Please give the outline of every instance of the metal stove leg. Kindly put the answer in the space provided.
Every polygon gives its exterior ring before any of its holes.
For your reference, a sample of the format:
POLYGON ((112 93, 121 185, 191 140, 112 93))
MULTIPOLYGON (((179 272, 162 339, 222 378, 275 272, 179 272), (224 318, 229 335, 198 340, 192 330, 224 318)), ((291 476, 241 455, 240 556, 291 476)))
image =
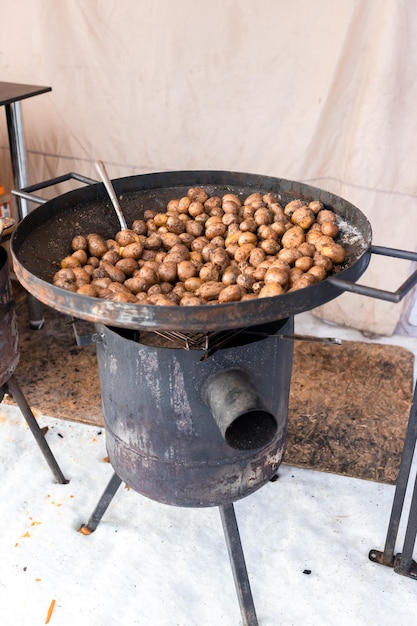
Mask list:
POLYGON ((101 497, 87 523, 81 527, 80 532, 83 534, 88 535, 95 531, 98 525, 111 502, 122 481, 116 473, 114 473, 101 497))
POLYGON ((44 433, 38 424, 25 397, 22 392, 13 374, 4 385, 13 397, 24 417, 33 435, 55 478, 58 483, 65 484, 69 482, 64 476, 54 457, 50 448, 45 439, 44 433))
POLYGON ((417 382, 416 385, 409 417, 407 430, 393 502, 384 551, 372 550, 368 553, 370 560, 394 568, 396 572, 410 577, 417 578, 417 564, 411 559, 417 532, 417 475, 414 488, 402 554, 394 555, 395 546, 404 505, 405 497, 410 476, 411 466, 416 448, 417 436, 417 382))
POLYGON ((224 532, 230 561, 233 573, 236 590, 238 596, 243 622, 243 626, 258 626, 257 618, 246 567, 244 556, 235 514, 233 504, 218 507, 219 508, 224 532))

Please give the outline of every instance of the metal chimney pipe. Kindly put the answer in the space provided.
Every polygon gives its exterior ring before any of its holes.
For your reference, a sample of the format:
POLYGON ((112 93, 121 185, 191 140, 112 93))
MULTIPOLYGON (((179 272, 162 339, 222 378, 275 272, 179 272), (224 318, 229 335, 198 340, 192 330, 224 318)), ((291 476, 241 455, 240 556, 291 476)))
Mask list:
POLYGON ((252 450, 263 447, 272 441, 276 434, 277 428, 277 423, 273 415, 263 405, 262 401, 249 376, 244 370, 233 368, 231 369, 221 370, 210 377, 203 388, 202 393, 202 398, 209 408, 227 444, 234 449, 245 450, 252 450))

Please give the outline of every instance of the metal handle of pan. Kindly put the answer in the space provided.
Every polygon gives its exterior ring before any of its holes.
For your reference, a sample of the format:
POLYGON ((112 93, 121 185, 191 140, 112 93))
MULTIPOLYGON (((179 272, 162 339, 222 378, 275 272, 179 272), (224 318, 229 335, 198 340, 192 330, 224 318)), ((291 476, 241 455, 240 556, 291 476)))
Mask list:
MULTIPOLYGON (((349 282, 349 281, 339 279, 336 277, 330 277, 327 279, 330 283, 344 291, 375 298, 394 303, 400 302, 405 296, 417 283, 417 268, 399 287, 396 291, 390 291, 349 282)), ((370 251, 373 254, 385 256, 417 262, 417 253, 393 248, 378 246, 371 246, 370 251)))
MULTIPOLYGON (((47 200, 39 196, 34 195, 32 192, 36 191, 73 179, 88 185, 100 182, 91 178, 72 172, 17 190, 12 190, 12 194, 16 196, 38 204, 45 204, 47 200)), ((103 161, 96 161, 96 167, 102 181, 107 191, 119 221, 121 229, 127 229, 127 225, 116 196, 115 192, 104 165, 103 161)))
POLYGON ((72 172, 29 186, 23 188, 19 190, 12 190, 11 193, 16 196, 38 204, 43 204, 47 202, 47 200, 32 193, 39 190, 64 182, 73 179, 88 185, 97 183, 100 181, 72 172))

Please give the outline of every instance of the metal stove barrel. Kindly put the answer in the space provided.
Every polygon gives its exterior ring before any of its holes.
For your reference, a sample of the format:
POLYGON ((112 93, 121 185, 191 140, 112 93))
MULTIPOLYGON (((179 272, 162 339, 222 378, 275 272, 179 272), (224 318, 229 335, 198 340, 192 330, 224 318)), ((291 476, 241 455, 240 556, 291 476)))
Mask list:
MULTIPOLYGON (((293 341, 271 336, 255 341, 240 341, 217 351, 207 359, 201 359, 205 351, 155 347, 142 344, 134 339, 134 333, 97 324, 97 352, 106 434, 107 449, 111 464, 119 477, 136 491, 154 500, 171 505, 197 507, 217 506, 233 502, 257 490, 274 476, 281 462, 286 446, 288 403, 292 363, 293 341), (241 372, 241 380, 250 380, 250 389, 256 390, 254 407, 245 406, 243 423, 245 440, 240 432, 238 444, 229 442, 206 401, 207 381, 214 380, 220 372, 241 372), (272 418, 277 426, 271 429, 272 418), (263 406, 259 411, 258 402, 263 406)), ((275 332, 291 334, 293 329, 293 317, 275 324, 275 332)))

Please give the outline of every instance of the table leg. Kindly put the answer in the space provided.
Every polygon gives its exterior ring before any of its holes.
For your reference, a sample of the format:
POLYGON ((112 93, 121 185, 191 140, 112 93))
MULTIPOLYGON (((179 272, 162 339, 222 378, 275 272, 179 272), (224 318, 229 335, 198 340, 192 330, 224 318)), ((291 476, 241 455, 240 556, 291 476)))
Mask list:
MULTIPOLYGON (((28 185, 28 177, 27 158, 23 122, 21 102, 17 101, 6 105, 6 114, 8 134, 13 172, 16 187, 20 189, 28 185)), ((20 198, 16 198, 18 210, 18 215, 19 221, 29 213, 28 204, 27 200, 20 198)))
MULTIPOLYGON (((23 124, 22 109, 20 100, 6 105, 6 116, 13 174, 17 189, 22 189, 28 185, 28 177, 27 158, 23 124)), ((31 328, 38 330, 42 328, 44 324, 44 318, 42 304, 30 294, 28 294, 29 323, 31 328)), ((18 222, 29 213, 28 205, 28 201, 22 198, 16 198, 17 202, 18 216, 18 222)))

